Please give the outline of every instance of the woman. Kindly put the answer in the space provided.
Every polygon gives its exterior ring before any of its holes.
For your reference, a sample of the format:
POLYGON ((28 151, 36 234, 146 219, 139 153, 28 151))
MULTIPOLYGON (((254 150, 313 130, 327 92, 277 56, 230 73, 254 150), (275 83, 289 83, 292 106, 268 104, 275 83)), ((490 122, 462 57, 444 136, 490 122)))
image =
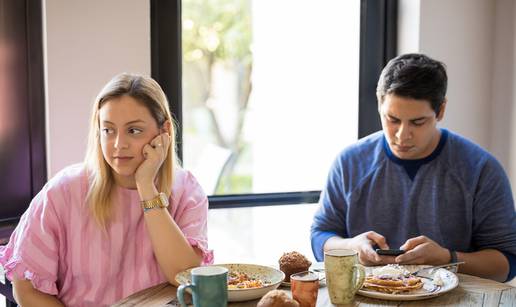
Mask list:
POLYGON ((139 290, 167 281, 175 284, 174 275, 182 270, 212 261, 212 253, 207 248, 207 197, 193 176, 176 165, 175 156, 174 129, 166 97, 159 85, 151 78, 127 74, 115 76, 102 90, 95 101, 92 114, 87 154, 84 164, 67 167, 52 178, 32 201, 6 246, 0 248, 0 263, 13 283, 15 299, 21 306, 102 306, 109 305, 139 290))

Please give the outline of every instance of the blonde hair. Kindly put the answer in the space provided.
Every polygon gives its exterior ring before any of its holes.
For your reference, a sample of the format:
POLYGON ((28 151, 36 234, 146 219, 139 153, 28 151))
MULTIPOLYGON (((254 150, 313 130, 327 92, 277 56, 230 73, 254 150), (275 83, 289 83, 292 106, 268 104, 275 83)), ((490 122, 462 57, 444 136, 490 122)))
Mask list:
POLYGON ((174 125, 168 105, 168 101, 165 94, 159 84, 153 78, 132 74, 123 73, 116 76, 108 82, 100 92, 94 102, 91 118, 85 164, 89 180, 89 188, 86 200, 95 220, 101 228, 105 229, 112 217, 112 191, 115 185, 114 178, 110 166, 104 159, 100 143, 99 110, 106 102, 126 95, 135 99, 146 106, 160 128, 166 121, 170 121, 170 146, 168 150, 168 154, 157 175, 157 189, 170 197, 174 168, 176 164, 175 131, 174 125))

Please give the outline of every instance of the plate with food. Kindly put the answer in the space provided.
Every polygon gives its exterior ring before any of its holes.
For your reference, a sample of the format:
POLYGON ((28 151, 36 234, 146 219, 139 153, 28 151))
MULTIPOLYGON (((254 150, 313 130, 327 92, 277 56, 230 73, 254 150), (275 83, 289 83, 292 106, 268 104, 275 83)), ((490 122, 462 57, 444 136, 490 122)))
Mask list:
MULTIPOLYGON (((277 288, 285 277, 284 273, 276 269, 271 267, 253 264, 216 264, 215 266, 224 267, 228 269, 228 301, 231 302, 246 301, 260 298, 268 292, 277 288)), ((191 282, 190 268, 177 274, 175 280, 180 284, 187 284, 191 282)))
POLYGON ((380 299, 401 301, 410 300, 420 300, 438 296, 450 291, 458 286, 458 279, 457 275, 447 269, 441 268, 425 271, 419 271, 426 266, 418 265, 403 265, 390 264, 382 267, 366 267, 366 277, 363 285, 358 294, 368 297, 380 299), (415 275, 411 274, 416 271, 422 272, 415 275))

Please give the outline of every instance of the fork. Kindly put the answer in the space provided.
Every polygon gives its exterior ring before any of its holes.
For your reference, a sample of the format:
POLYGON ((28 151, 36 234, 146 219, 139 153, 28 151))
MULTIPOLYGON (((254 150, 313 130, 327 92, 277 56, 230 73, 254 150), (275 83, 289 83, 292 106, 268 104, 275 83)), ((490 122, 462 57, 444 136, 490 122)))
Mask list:
POLYGON ((422 272, 423 271, 429 270, 433 270, 439 268, 444 268, 453 266, 457 266, 466 262, 463 261, 459 261, 461 262, 455 262, 442 265, 434 266, 423 268, 420 269, 409 274, 415 276, 416 276, 422 272))
MULTIPOLYGON (((439 268, 444 268, 453 266, 457 266, 465 263, 464 261, 460 261, 458 262, 454 262, 436 266, 425 267, 411 273, 409 274, 415 276, 423 271, 436 269, 439 268)), ((312 268, 311 270, 316 272, 319 273, 324 273, 326 269, 322 268, 312 268)))

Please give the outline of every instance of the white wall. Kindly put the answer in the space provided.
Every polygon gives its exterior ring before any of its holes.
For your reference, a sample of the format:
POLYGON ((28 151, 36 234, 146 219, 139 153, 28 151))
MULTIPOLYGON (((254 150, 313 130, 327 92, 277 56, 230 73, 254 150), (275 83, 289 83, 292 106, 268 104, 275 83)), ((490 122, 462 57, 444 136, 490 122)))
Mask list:
POLYGON ((444 62, 447 66, 449 81, 447 112, 441 125, 470 138, 485 148, 489 147, 491 111, 490 102, 493 71, 492 67, 495 1, 487 0, 422 0, 421 4, 420 35, 420 51, 444 62))
POLYGON ((149 1, 129 0, 112 0, 108 1, 96 0, 85 1, 77 0, 45 0, 44 5, 45 48, 47 91, 47 145, 48 173, 50 177, 67 165, 82 161, 85 153, 88 127, 93 100, 104 84, 119 72, 132 72, 150 75, 150 18, 149 1))
POLYGON ((447 66, 449 78, 448 103, 445 118, 441 125, 465 136, 482 146, 495 155, 505 168, 511 180, 516 197, 516 99, 514 91, 516 84, 515 76, 516 50, 515 28, 516 6, 513 0, 401 0, 399 8, 400 17, 398 50, 400 54, 408 52, 421 52, 444 62, 447 66))
MULTIPOLYGON (((512 28, 512 44, 513 48, 512 61, 512 95, 511 99, 513 103, 512 106, 512 118, 515 119, 516 117, 516 54, 516 17, 516 5, 511 1, 512 7, 512 19, 513 23, 512 28)), ((511 142, 510 151, 511 155, 510 166, 513 181, 513 185, 516 189, 516 130, 516 120, 513 120, 511 129, 512 133, 510 141, 511 142)), ((510 42, 510 38, 508 41, 510 42)))
POLYGON ((398 32, 397 49, 399 54, 412 53, 419 52, 420 22, 420 0, 399 0, 398 5, 398 32))
POLYGON ((491 115, 490 148, 493 154, 498 157, 512 178, 513 189, 516 190, 516 98, 514 90, 516 83, 516 40, 515 36, 516 32, 516 8, 515 1, 511 0, 497 0, 495 10, 495 20, 493 65, 492 88, 491 115))

